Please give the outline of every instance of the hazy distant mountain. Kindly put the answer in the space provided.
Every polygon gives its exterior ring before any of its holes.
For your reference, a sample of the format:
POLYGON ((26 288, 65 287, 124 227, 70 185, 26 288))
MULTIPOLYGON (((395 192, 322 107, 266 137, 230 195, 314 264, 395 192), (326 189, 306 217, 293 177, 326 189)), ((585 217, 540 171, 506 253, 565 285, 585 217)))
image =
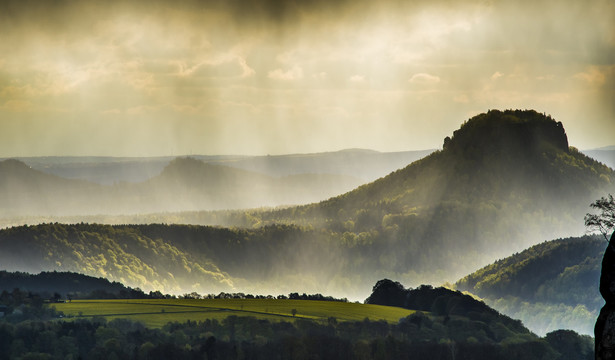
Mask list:
POLYGON ((521 320, 533 330, 543 334, 558 328, 566 328, 587 334, 592 334, 596 318, 604 302, 599 292, 599 283, 602 259, 607 243, 601 236, 586 236, 578 238, 571 238, 549 241, 531 247, 521 252, 497 261, 459 280, 455 285, 457 289, 470 292, 479 296, 496 309, 521 320))
POLYGON ((201 210, 208 209, 236 209, 289 204, 300 204, 313 202, 331 197, 349 190, 361 184, 362 180, 342 175, 320 174, 303 174, 278 178, 255 172, 204 162, 190 158, 180 158, 174 160, 157 176, 143 183, 125 186, 129 194, 137 194, 133 201, 143 204, 138 212, 201 210))
POLYGON ((71 180, 62 178, 32 169, 22 162, 10 159, 0 162, 0 216, 29 215, 44 215, 51 214, 64 215, 72 213, 63 211, 70 208, 73 213, 82 213, 91 207, 91 199, 95 199, 97 195, 104 189, 99 185, 80 180, 71 180))
POLYGON ((225 165, 258 172, 274 176, 281 176, 303 174, 337 174, 350 176, 362 179, 366 182, 375 180, 426 156, 435 150, 406 151, 402 152, 380 152, 362 149, 348 149, 343 151, 309 154, 300 154, 254 157, 247 157, 242 159, 228 160, 223 163, 225 165))
POLYGON ((583 153, 590 157, 595 159, 600 162, 608 166, 612 169, 615 169, 615 146, 609 146, 611 147, 599 148, 601 149, 587 150, 583 151, 583 153))
MULTIPOLYGON (((204 155, 191 155, 190 157, 206 163, 215 164, 256 172, 274 177, 308 174, 333 175, 343 175, 360 179, 364 182, 372 181, 400 168, 433 152, 433 150, 394 152, 382 152, 360 149, 347 149, 334 152, 264 156, 204 155)), ((16 158, 35 169, 64 178, 85 180, 99 184, 108 185, 124 182, 136 183, 145 181, 158 175, 176 157, 85 157, 36 157, 16 158)))
POLYGON ((104 185, 111 185, 123 182, 129 182, 133 183, 142 182, 159 174, 162 170, 175 157, 155 157, 133 158, 99 157, 29 157, 27 158, 17 158, 17 160, 22 161, 34 169, 65 178, 83 180, 104 185))
POLYGON ((171 161, 157 176, 139 183, 121 183, 105 186, 81 180, 66 179, 34 170, 18 160, 4 160, 0 164, 0 216, 55 216, 109 214, 133 214, 158 212, 246 208, 308 203, 325 199, 347 191, 361 184, 362 180, 348 176, 331 174, 303 174, 281 177, 275 177, 220 165, 207 164, 195 159, 185 158, 171 161))
POLYGON ((612 146, 608 146, 592 149, 589 150, 609 151, 614 151, 615 149, 615 145, 610 145, 612 146))

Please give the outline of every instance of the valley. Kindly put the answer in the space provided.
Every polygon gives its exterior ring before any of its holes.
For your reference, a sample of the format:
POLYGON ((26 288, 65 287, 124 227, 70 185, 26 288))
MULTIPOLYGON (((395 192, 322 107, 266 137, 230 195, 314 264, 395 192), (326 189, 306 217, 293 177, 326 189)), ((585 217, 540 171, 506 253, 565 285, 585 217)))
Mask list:
MULTIPOLYGON (((427 291, 423 284, 445 285, 472 294, 503 314, 519 319, 539 337, 563 328, 590 335, 593 321, 603 303, 597 288, 600 260, 606 244, 595 235, 580 236, 585 232, 583 219, 594 199, 615 192, 615 171, 570 146, 561 123, 534 111, 491 111, 471 118, 443 142, 443 148, 368 182, 361 180, 360 163, 366 163, 364 171, 373 173, 379 160, 389 158, 380 171, 409 154, 385 154, 353 150, 322 155, 256 158, 197 158, 157 159, 160 173, 136 181, 107 184, 86 179, 70 179, 37 170, 16 159, 0 162, 1 199, 0 262, 3 270, 35 274, 44 271, 72 272, 107 279, 145 292, 170 294, 265 293, 320 293, 362 301, 380 279, 395 279, 412 291, 427 291), (329 171, 346 161, 349 165, 338 172, 329 171)), ((331 317, 341 321, 382 320, 394 324, 420 310, 430 314, 436 323, 448 321, 440 317, 454 314, 447 308, 457 300, 432 299, 423 307, 401 303, 388 310, 350 303, 294 302, 290 300, 199 300, 198 305, 187 305, 192 299, 112 300, 82 299, 50 306, 71 319, 131 319, 162 330, 168 321, 224 321, 230 316, 252 316, 268 322, 306 320, 322 323, 331 317)), ((88 160, 107 167, 109 159, 88 160)), ((67 168, 48 166, 66 174, 67 168)), ((119 290, 126 297, 132 290, 119 290)))

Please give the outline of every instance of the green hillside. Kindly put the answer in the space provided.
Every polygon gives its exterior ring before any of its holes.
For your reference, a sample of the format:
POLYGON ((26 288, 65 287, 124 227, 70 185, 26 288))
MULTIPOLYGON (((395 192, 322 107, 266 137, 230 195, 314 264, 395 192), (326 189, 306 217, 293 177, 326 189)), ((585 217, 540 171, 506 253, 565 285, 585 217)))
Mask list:
POLYGON ((383 178, 345 194, 317 204, 254 214, 264 223, 281 221, 321 227, 341 234, 358 249, 370 253, 371 267, 385 267, 399 273, 443 270, 447 273, 467 273, 491 261, 545 240, 579 234, 584 231, 583 218, 591 202, 615 188, 615 174, 613 170, 569 147, 563 126, 551 118, 533 111, 493 111, 473 117, 443 143, 445 148, 383 178))
POLYGON ((600 236, 585 236, 578 238, 569 238, 550 241, 539 244, 521 252, 495 262, 459 280, 455 285, 457 289, 475 294, 484 299, 488 304, 512 317, 519 318, 532 329, 542 333, 566 326, 582 333, 591 334, 598 313, 604 302, 598 290, 602 258, 607 244, 600 236))
POLYGON ((141 322, 150 327, 161 327, 169 322, 202 321, 209 319, 223 320, 229 316, 249 316, 272 321, 292 321, 296 319, 314 320, 325 323, 332 317, 339 321, 360 321, 367 318, 373 321, 383 320, 392 323, 397 323, 401 318, 411 315, 414 311, 400 308, 375 305, 327 301, 274 299, 168 299, 162 300, 156 299, 122 300, 74 300, 70 302, 53 304, 54 308, 69 317, 104 317, 110 320, 118 318, 125 318, 141 322))
POLYGON ((69 358, 222 359, 436 359, 550 359, 555 360, 593 358, 592 338, 565 330, 554 331, 541 338, 531 333, 518 321, 475 311, 462 315, 447 316, 384 306, 310 301, 268 300, 155 300, 79 301, 55 304, 50 308, 22 297, 20 306, 15 306, 15 299, 10 299, 12 311, 0 319, 0 358, 43 358, 62 359, 69 358))
POLYGON ((4 269, 37 273, 44 270, 70 271, 105 278, 148 290, 161 290, 168 292, 183 290, 179 285, 208 286, 214 291, 228 290, 230 282, 228 275, 222 272, 213 264, 205 258, 197 258, 178 248, 168 241, 157 238, 143 237, 137 229, 82 224, 76 225, 49 224, 39 226, 10 228, 0 232, 0 262, 4 269))

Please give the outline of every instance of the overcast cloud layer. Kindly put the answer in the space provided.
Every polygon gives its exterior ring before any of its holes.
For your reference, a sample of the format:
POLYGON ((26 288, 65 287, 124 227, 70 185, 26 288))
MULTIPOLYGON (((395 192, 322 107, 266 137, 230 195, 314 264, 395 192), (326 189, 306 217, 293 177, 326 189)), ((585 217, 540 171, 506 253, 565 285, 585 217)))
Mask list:
POLYGON ((357 147, 388 151, 436 148, 467 118, 490 109, 531 108, 544 112, 563 122, 572 145, 585 149, 615 144, 615 2, 611 0, 568 1, 323 1, 315 0, 151 1, 0 1, 0 156, 61 155, 107 155, 130 156, 200 154, 270 154, 325 151, 357 147))

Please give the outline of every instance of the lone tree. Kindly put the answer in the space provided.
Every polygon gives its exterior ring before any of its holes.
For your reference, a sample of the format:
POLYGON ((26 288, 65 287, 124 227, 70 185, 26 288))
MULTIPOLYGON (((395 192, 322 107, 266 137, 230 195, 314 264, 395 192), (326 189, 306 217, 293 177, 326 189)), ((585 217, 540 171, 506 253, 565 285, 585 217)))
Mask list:
POLYGON ((606 241, 609 241, 609 235, 615 228, 615 199, 610 193, 606 198, 602 197, 590 205, 590 208, 597 209, 602 213, 598 214, 587 213, 585 217, 585 224, 590 232, 598 231, 602 234, 606 241))

